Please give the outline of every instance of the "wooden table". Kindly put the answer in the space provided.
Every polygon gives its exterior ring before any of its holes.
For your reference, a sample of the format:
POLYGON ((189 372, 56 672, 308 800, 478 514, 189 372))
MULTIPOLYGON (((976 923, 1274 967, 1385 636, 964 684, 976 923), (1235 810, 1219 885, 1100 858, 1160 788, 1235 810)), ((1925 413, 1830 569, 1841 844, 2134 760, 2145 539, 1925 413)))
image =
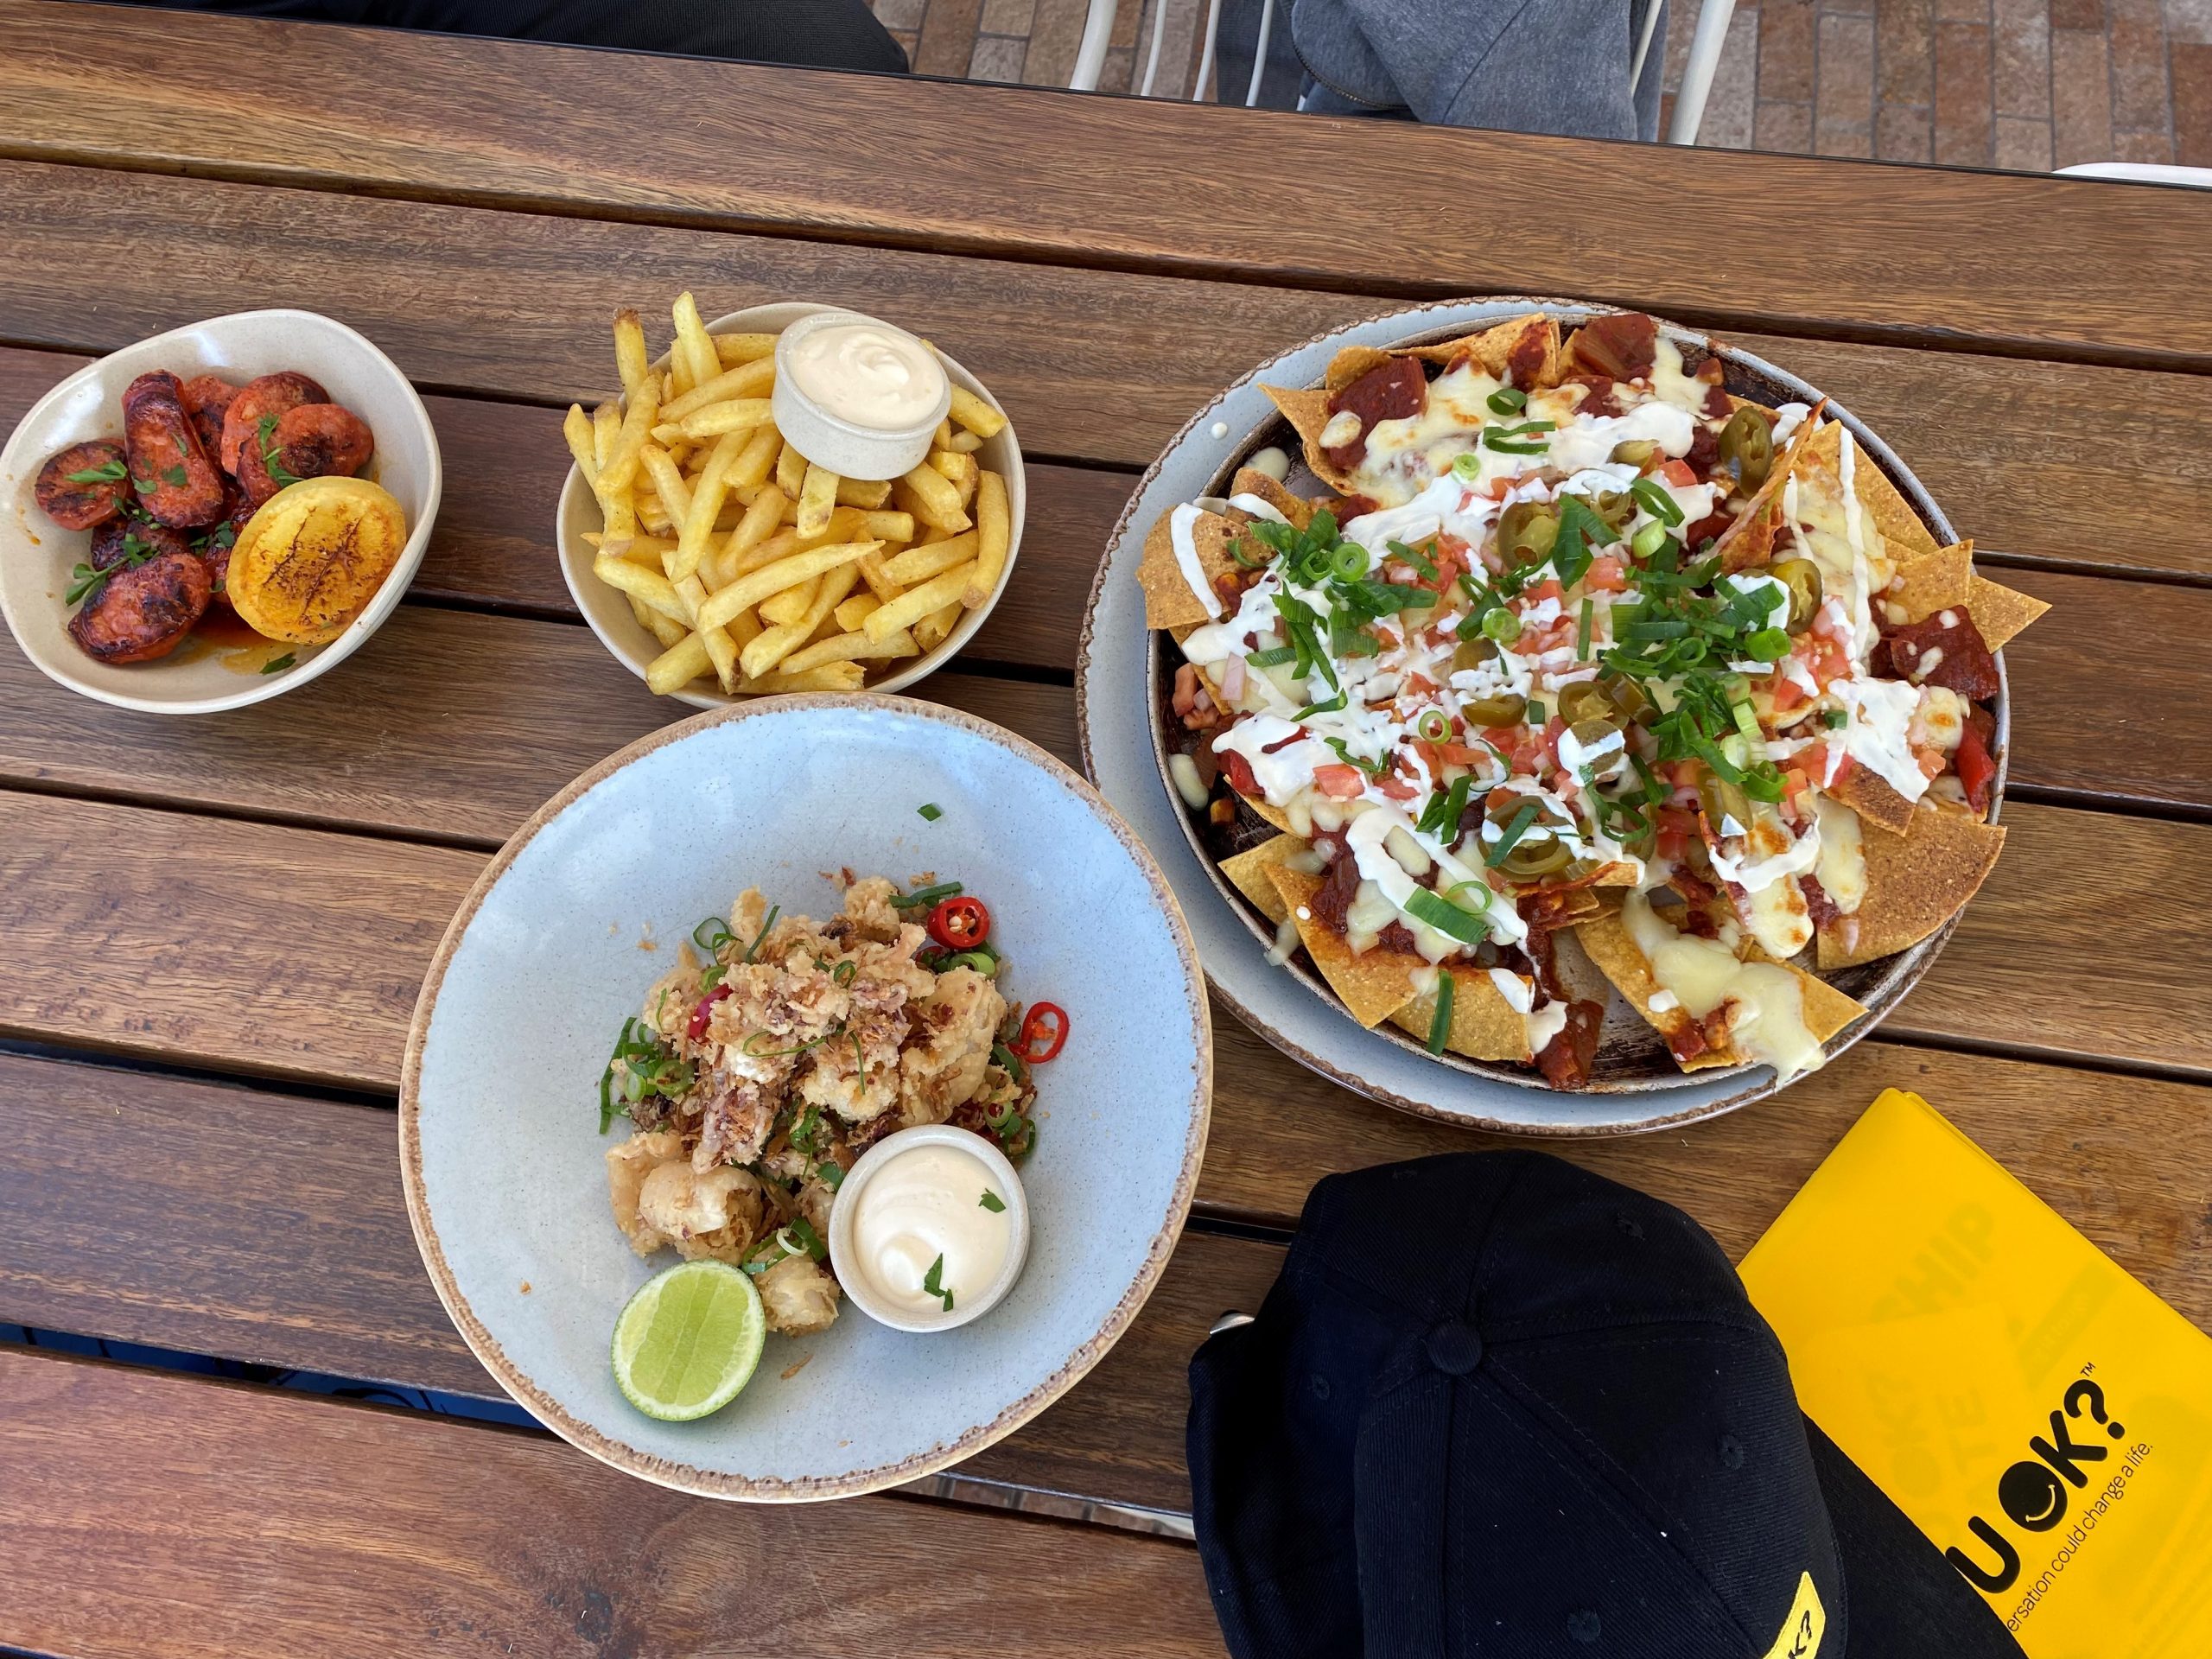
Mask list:
MULTIPOLYGON (((280 303, 328 312, 371 334, 428 393, 447 460, 446 505, 410 601, 351 663, 291 696, 224 717, 163 721, 73 697, 0 643, 0 1322, 489 1398, 499 1394, 442 1315, 414 1253, 394 1168, 392 1098, 416 986, 454 905, 502 837, 572 774, 684 710, 647 696, 578 623, 550 546, 566 403, 606 391, 609 314, 694 289, 707 315, 774 297, 817 296, 921 322, 1000 391, 1030 447, 1034 506, 1017 579, 961 666, 921 689, 1073 754, 1071 671, 1083 597, 1133 477, 1202 400, 1274 349, 1408 296, 1514 290, 1628 302, 1715 329, 1807 375, 1872 419, 2011 582, 2057 607, 2011 652, 2017 721, 2009 853, 1929 979, 1874 1039, 1779 1098, 1689 1132, 1568 1147, 1567 1154, 1683 1205, 1740 1253, 1884 1084, 1912 1086, 2193 1320, 2212 1320, 2212 969, 2196 896, 2212 857, 2212 302, 2202 280, 2212 194, 1519 137, 18 0, 0 1, 0 425, 90 354, 215 313, 280 303)), ((1222 1012, 1213 1138, 1190 1232, 1136 1328, 1066 1401, 930 1490, 793 1511, 714 1504, 631 1483, 542 1433, 22 1349, 0 1351, 0 1644, 44 1655, 1217 1653, 1186 1522, 1184 1364, 1216 1313, 1261 1297, 1309 1185, 1327 1172, 1482 1141, 1370 1105, 1291 1066, 1222 1012)))

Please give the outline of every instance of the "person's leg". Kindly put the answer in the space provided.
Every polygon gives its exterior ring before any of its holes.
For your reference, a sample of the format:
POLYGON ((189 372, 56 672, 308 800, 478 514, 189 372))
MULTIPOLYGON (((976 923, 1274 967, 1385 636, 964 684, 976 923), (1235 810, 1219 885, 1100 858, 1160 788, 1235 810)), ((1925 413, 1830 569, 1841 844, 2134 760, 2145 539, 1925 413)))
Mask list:
POLYGON ((909 69, 905 53, 861 0, 133 0, 137 3, 302 19, 901 74, 909 69))

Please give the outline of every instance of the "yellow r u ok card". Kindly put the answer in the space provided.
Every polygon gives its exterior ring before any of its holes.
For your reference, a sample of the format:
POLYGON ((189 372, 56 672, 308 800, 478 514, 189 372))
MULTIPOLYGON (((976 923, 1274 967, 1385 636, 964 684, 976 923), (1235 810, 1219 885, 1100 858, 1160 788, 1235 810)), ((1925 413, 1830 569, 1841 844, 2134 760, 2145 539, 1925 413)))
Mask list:
POLYGON ((1751 1299, 1783 1340, 1802 1408, 1974 1583, 2032 1659, 2201 1659, 2212 1655, 2212 1342, 2113 1262, 1916 1096, 1889 1090, 1876 1101, 1740 1265, 1751 1299))

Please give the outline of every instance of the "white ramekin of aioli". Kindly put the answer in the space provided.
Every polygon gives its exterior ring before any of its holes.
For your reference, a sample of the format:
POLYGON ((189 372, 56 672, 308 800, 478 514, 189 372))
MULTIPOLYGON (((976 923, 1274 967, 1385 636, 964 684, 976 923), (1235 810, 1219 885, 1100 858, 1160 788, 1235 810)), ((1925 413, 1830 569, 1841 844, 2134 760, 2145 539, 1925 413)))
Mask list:
POLYGON ((811 462, 847 477, 872 480, 899 478, 924 462, 950 406, 950 380, 931 347, 903 329, 855 312, 824 311, 798 319, 782 332, 776 346, 777 377, 771 406, 775 423, 786 440, 811 462))
POLYGON ((981 1316, 1004 1297, 1021 1272, 1029 1242, 1029 1213, 1019 1176, 1000 1150, 985 1138, 949 1124, 909 1128, 887 1136, 864 1154, 842 1182, 831 1211, 829 1240, 831 1264, 846 1294, 865 1314, 894 1329, 921 1332, 949 1330, 981 1316))

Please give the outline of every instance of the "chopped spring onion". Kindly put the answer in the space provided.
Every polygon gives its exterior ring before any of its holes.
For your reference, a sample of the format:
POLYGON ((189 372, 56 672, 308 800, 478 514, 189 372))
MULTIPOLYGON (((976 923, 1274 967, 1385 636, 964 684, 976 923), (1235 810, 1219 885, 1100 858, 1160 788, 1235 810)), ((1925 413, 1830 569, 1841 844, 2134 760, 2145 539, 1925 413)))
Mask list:
POLYGON ((1415 825, 1421 832, 1439 836, 1448 844, 1458 840, 1459 823, 1467 804, 1474 778, 1468 772, 1454 781, 1446 790, 1432 794, 1415 825))
POLYGON ((710 916, 697 925, 692 931, 693 943, 702 950, 712 954, 718 952, 723 945, 736 943, 735 937, 730 931, 727 922, 723 918, 710 916))
POLYGON ((1451 464, 1451 470, 1454 477, 1465 483, 1478 482, 1481 471, 1482 464, 1480 456, 1471 451, 1463 453, 1455 458, 1451 464))
POLYGON ((1841 730, 1848 725, 1848 713, 1840 708, 1824 710, 1822 719, 1824 727, 1830 730, 1841 730))
POLYGON ((1369 556, 1365 549, 1357 543, 1346 542, 1338 545, 1329 559, 1328 574, 1338 581, 1354 582, 1365 575, 1370 568, 1369 556))
POLYGON ((1630 542, 1631 551, 1638 560, 1647 560, 1652 557, 1669 539, 1665 524, 1654 521, 1643 526, 1636 532, 1630 542))
POLYGON ((1684 519, 1683 511, 1669 492, 1656 480, 1648 477, 1639 477, 1630 486, 1630 493, 1638 503, 1665 525, 1670 527, 1680 524, 1684 519))
POLYGON ((1497 868, 1525 835, 1538 817, 1540 809, 1536 802, 1529 801, 1518 809, 1503 829, 1499 840, 1485 853, 1485 864, 1491 868, 1497 868))
POLYGON ((1501 607, 1487 613, 1480 621, 1480 632, 1497 644, 1510 645, 1519 639, 1522 630, 1520 620, 1512 612, 1501 607))
POLYGON ((1525 719, 1528 725, 1540 728, 1546 724, 1548 718, 1547 706, 1540 701, 1531 700, 1528 703, 1525 719))
POLYGON ((1581 601, 1579 616, 1576 650, 1577 658, 1586 658, 1589 653, 1592 629, 1594 602, 1591 597, 1586 596, 1581 601))
POLYGON ((943 817, 943 810, 934 803, 926 803, 917 809, 918 816, 929 822, 936 822, 943 817))
POLYGON ((1465 944, 1478 944, 1488 936, 1489 927, 1482 918, 1450 902, 1427 888, 1415 887, 1408 896, 1404 907, 1407 913, 1430 927, 1465 944))
POLYGON ((1492 392, 1485 401, 1491 412, 1503 416, 1517 413, 1524 409, 1527 402, 1526 393, 1508 385, 1492 392))
POLYGON ((1433 708, 1423 712, 1416 724, 1417 735, 1424 741, 1439 744, 1447 741, 1452 734, 1450 717, 1441 709, 1433 708))
POLYGON ((1436 565, 1426 556, 1401 541, 1390 540, 1385 544, 1392 556, 1416 570, 1427 581, 1437 581, 1439 573, 1436 565))
POLYGON ((985 978, 994 977, 998 970, 999 960, 995 954, 983 950, 970 950, 958 953, 947 957, 937 964, 938 972, 946 972, 958 967, 969 967, 985 978))
POLYGON ((1436 994, 1436 1007, 1427 1040, 1427 1046, 1431 1053, 1442 1054, 1452 1028, 1456 986, 1454 979, 1448 970, 1440 970, 1436 994))
POLYGON ((1749 743, 1757 743, 1764 741, 1753 709, 1748 702, 1738 701, 1732 704, 1732 714, 1738 730, 1749 743))
POLYGON ((963 891, 961 883, 954 881, 935 884, 906 894, 893 894, 890 902, 895 906, 903 909, 933 906, 944 899, 958 895, 963 891))
POLYGON ((747 947, 741 960, 747 963, 750 963, 776 924, 780 913, 780 905, 771 906, 759 932, 747 947))
POLYGON ((1245 660, 1251 668, 1262 669, 1289 664, 1295 660, 1298 652, 1294 645, 1286 645, 1247 653, 1245 660))
POLYGON ((1783 629, 1770 627, 1753 632, 1745 641, 1745 650, 1749 659, 1772 663, 1788 654, 1791 647, 1789 635, 1783 629))

